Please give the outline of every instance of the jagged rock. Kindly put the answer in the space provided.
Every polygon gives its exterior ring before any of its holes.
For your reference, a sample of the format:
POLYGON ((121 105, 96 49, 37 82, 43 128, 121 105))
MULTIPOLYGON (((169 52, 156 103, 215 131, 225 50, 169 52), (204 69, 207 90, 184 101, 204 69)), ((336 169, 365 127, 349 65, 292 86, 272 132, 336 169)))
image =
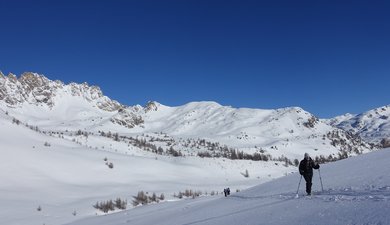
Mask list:
POLYGON ((341 152, 347 156, 353 154, 360 154, 364 152, 365 150, 369 149, 373 149, 373 145, 363 141, 359 136, 353 133, 341 130, 342 129, 334 129, 334 130, 328 133, 327 136, 333 146, 338 148, 341 152))
POLYGON ((386 148, 390 147, 390 139, 386 138, 383 138, 380 143, 382 146, 380 147, 386 148))
POLYGON ((348 131, 358 135, 364 140, 374 143, 379 146, 382 146, 381 141, 389 136, 390 126, 390 105, 379 107, 380 108, 373 109, 361 114, 350 116, 344 119, 336 119, 331 125, 335 126, 346 131, 348 131))
POLYGON ((126 109, 122 108, 118 110, 118 114, 114 116, 110 119, 113 123, 130 128, 134 128, 135 126, 143 124, 144 122, 143 118, 141 116, 134 113, 130 111, 132 109, 126 109))
POLYGON ((11 73, 6 77, 0 75, 0 100, 2 100, 10 106, 15 107, 25 102, 38 105, 43 104, 51 108, 56 105, 55 98, 59 91, 62 91, 66 93, 70 92, 70 96, 78 96, 85 99, 90 102, 94 102, 98 108, 110 112, 118 110, 122 105, 116 101, 112 100, 105 96, 103 94, 99 87, 95 86, 90 86, 86 83, 81 84, 73 83, 66 85, 60 81, 54 81, 50 80, 44 76, 36 73, 26 72, 21 75, 19 80, 16 75, 11 73))
POLYGON ((15 74, 11 73, 9 73, 7 77, 9 79, 7 80, 11 80, 10 81, 15 83, 17 80, 17 76, 15 74))
POLYGON ((311 116, 308 120, 308 121, 303 123, 304 126, 308 128, 314 128, 315 124, 320 120, 314 116, 311 116))
POLYGON ((158 109, 158 103, 154 101, 149 101, 144 108, 144 109, 146 113, 152 111, 157 111, 158 109))
POLYGON ((135 112, 144 108, 140 107, 129 107, 121 105, 120 103, 105 96, 103 94, 101 90, 98 86, 90 86, 86 82, 81 84, 73 83, 66 85, 60 81, 54 81, 50 80, 44 76, 36 73, 26 72, 21 75, 19 79, 12 73, 5 77, 2 73, 0 76, 0 100, 6 103, 10 107, 18 107, 25 103, 37 105, 45 105, 52 109, 58 102, 58 98, 56 96, 60 95, 60 98, 67 95, 71 97, 79 97, 91 103, 101 110, 112 112, 119 111, 116 115, 111 118, 111 121, 126 127, 131 128, 144 122, 140 115, 136 115, 135 112))
POLYGON ((18 81, 23 86, 23 91, 20 92, 24 99, 25 99, 29 102, 38 104, 42 103, 46 104, 50 107, 53 107, 55 103, 54 104, 53 97, 57 94, 55 94, 57 90, 63 86, 51 81, 45 77, 34 73, 27 72, 22 74, 18 81))

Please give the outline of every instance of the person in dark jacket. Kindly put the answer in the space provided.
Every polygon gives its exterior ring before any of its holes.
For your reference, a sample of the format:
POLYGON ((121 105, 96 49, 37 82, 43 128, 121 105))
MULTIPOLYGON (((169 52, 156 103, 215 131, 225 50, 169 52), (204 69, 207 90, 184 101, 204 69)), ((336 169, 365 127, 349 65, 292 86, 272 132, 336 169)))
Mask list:
POLYGON ((228 197, 226 196, 230 195, 230 188, 226 188, 225 187, 224 192, 225 197, 228 197))
POLYGON ((311 195, 312 180, 313 174, 313 169, 318 169, 320 168, 319 164, 313 161, 310 157, 308 153, 305 153, 304 158, 300 163, 299 166, 299 171, 300 173, 304 178, 306 182, 306 191, 308 195, 311 195))

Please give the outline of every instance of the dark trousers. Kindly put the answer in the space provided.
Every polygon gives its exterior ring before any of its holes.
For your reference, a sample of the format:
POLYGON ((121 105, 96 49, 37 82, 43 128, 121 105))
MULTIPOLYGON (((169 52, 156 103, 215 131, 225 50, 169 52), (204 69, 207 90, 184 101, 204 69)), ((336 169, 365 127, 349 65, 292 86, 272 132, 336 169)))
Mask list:
POLYGON ((309 174, 305 174, 303 175, 306 182, 306 190, 307 194, 311 194, 312 180, 313 174, 311 173, 307 173, 309 174))

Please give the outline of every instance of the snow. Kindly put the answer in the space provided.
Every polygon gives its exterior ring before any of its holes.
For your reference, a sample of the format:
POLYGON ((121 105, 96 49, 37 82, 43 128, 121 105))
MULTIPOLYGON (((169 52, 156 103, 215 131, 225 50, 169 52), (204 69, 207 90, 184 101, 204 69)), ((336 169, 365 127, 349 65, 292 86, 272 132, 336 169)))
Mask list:
MULTIPOLYGON (((347 215, 345 220, 340 219, 338 224, 360 224, 359 218, 363 221, 369 221, 369 215, 375 211, 378 218, 372 224, 388 224, 388 218, 383 216, 375 204, 386 209, 389 194, 388 169, 384 163, 388 155, 383 151, 327 165, 322 170, 326 192, 319 193, 311 199, 301 198, 292 200, 299 178, 295 175, 286 176, 296 171, 295 166, 285 166, 284 162, 270 161, 231 160, 224 158, 201 158, 196 156, 198 152, 211 151, 198 143, 202 140, 252 154, 262 152, 275 158, 285 156, 292 160, 301 158, 306 151, 312 156, 325 155, 337 155, 341 147, 331 145, 331 140, 325 136, 330 132, 336 132, 345 137, 345 132, 332 125, 345 129, 354 129, 369 140, 389 135, 387 107, 359 115, 346 115, 335 119, 332 124, 327 120, 317 120, 311 128, 304 125, 313 115, 298 107, 291 107, 273 110, 240 108, 235 108, 208 101, 192 102, 182 106, 171 107, 155 102, 150 102, 145 106, 125 106, 104 96, 99 87, 73 83, 66 85, 59 81, 53 81, 34 73, 26 73, 18 80, 16 76, 0 77, 0 149, 3 158, 0 168, 0 224, 15 225, 45 224, 56 225, 70 223, 77 220, 74 224, 184 224, 259 224, 259 217, 269 224, 288 224, 288 219, 297 224, 305 224, 301 218, 313 215, 320 218, 347 215), (159 204, 134 208, 129 204, 130 210, 105 216, 91 206, 98 201, 114 200, 118 197, 131 201, 138 191, 160 194, 164 193, 167 200, 159 204), (236 189, 243 190, 259 184, 264 184, 233 195, 227 198, 205 196, 192 200, 177 201, 173 194, 188 189, 208 193, 230 187, 234 193, 236 189), (153 153, 131 143, 131 138, 141 139, 165 150, 174 147, 183 153, 184 157, 175 157, 153 153), (102 132, 122 135, 120 140, 101 136, 102 132), (357 217, 348 211, 348 207, 356 209, 357 217), (142 119, 142 123, 136 124, 133 117, 142 119), (250 175, 247 179, 242 175, 247 169, 250 175), (110 169, 106 163, 113 163, 114 168, 110 169), (16 118, 21 124, 12 123, 16 118), (365 124, 361 128, 354 124, 365 124), (285 175, 285 179, 274 180, 285 175), (84 134, 77 135, 78 130, 84 134), (113 119, 120 121, 114 124, 113 119)), ((364 153, 371 151, 358 141, 358 147, 364 153)), ((326 224, 324 220, 312 224, 326 224)), ((319 190, 317 181, 314 190, 319 190)))
POLYGON ((324 182, 324 192, 321 193, 318 178, 318 173, 316 172, 313 181, 314 196, 310 197, 303 197, 304 184, 301 185, 299 198, 295 199, 295 192, 299 179, 299 174, 293 174, 246 190, 227 197, 204 197, 199 199, 174 202, 167 202, 155 205, 145 206, 105 216, 89 218, 74 222, 68 225, 109 225, 130 224, 134 225, 161 224, 179 225, 196 224, 231 225, 242 224, 271 224, 308 224, 325 225, 332 224, 336 225, 353 224, 390 224, 390 215, 388 211, 390 204, 390 182, 388 160, 390 156, 390 149, 379 151, 321 166, 321 175, 324 182))
POLYGON ((335 129, 323 122, 319 122, 312 128, 307 128, 301 124, 309 119, 312 115, 299 108, 295 107, 273 110, 251 109, 226 107, 213 102, 193 102, 179 107, 169 107, 157 103, 157 110, 145 112, 129 108, 130 113, 142 116, 144 123, 131 129, 111 123, 111 118, 122 118, 117 112, 110 112, 99 109, 95 104, 77 96, 71 96, 66 92, 59 91, 55 98, 56 104, 51 108, 45 105, 39 106, 33 105, 26 102, 15 108, 8 108, 4 106, 10 115, 28 124, 36 126, 44 130, 62 132, 67 131, 85 130, 95 132, 102 130, 106 132, 110 131, 132 136, 157 133, 163 132, 171 136, 176 142, 181 139, 204 139, 251 153, 258 151, 258 147, 275 157, 286 156, 292 160, 300 158, 304 152, 308 152, 312 155, 324 155, 337 154, 339 149, 331 144, 329 140, 323 140, 322 136, 335 129))
MULTIPOLYGON (((62 132, 82 130, 96 133, 100 131, 109 132, 117 132, 123 135, 134 137, 146 134, 163 133, 168 135, 174 140, 176 148, 183 148, 196 154, 198 150, 186 148, 179 144, 180 140, 196 139, 204 139, 210 142, 237 149, 251 154, 261 152, 277 157, 286 157, 292 161, 300 158, 303 153, 307 152, 314 156, 337 157, 341 147, 332 145, 331 140, 325 136, 330 132, 336 131, 345 132, 332 126, 325 120, 316 121, 311 128, 304 125, 313 115, 298 107, 290 107, 273 110, 267 109, 234 108, 209 101, 191 102, 182 106, 170 107, 157 102, 149 102, 144 108, 138 105, 130 107, 123 105, 104 96, 99 87, 73 83, 66 85, 61 82, 51 81, 45 77, 34 73, 24 73, 21 78, 5 78, 0 83, 0 87, 13 104, 0 101, 1 108, 12 116, 31 125, 38 126, 41 130, 62 132), (41 89, 48 91, 49 96, 42 95, 41 89), (46 96, 49 100, 47 104, 41 102, 46 96), (26 83, 33 86, 26 89, 26 83), (134 118, 143 122, 137 124, 134 118)), ((357 148, 362 152, 366 152, 370 150, 367 146, 358 144, 357 148)), ((340 119, 350 118, 346 116, 340 119)))
POLYGON ((344 117, 337 117, 329 121, 329 123, 342 129, 350 131, 360 135, 364 140, 375 143, 380 143, 381 140, 389 137, 390 127, 390 105, 388 105, 373 109, 368 111, 357 115, 348 115, 344 117))
POLYGON ((178 157, 162 156, 146 152, 133 146, 129 151, 127 144, 103 137, 92 135, 87 139, 78 136, 78 142, 87 141, 87 144, 79 144, 70 140, 56 137, 34 131, 21 124, 12 123, 12 117, 0 111, 0 149, 3 159, 0 165, 0 200, 2 204, 0 208, 0 224, 14 225, 51 224, 55 225, 62 224, 81 218, 94 216, 98 211, 91 206, 98 201, 105 201, 119 197, 131 201, 133 196, 139 191, 154 192, 158 195, 164 193, 167 200, 173 200, 173 194, 188 189, 205 192, 218 191, 229 185, 238 189, 244 189, 259 183, 265 182, 289 173, 296 168, 286 167, 270 162, 235 161, 224 159, 204 159, 197 157, 178 157), (114 168, 110 170, 104 161, 105 158, 114 164, 114 168), (247 169, 251 177, 246 178, 240 174, 247 169), (92 145, 97 146, 104 145, 104 148, 85 147, 92 145), (39 205, 42 209, 38 212, 39 205), (72 215, 76 211, 76 216, 72 215))

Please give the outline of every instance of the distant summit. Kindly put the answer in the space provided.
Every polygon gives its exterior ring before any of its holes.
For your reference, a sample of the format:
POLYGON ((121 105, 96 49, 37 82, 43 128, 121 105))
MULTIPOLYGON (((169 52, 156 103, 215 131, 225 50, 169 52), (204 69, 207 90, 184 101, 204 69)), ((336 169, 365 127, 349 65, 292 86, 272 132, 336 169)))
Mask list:
POLYGON ((364 140, 376 143, 380 143, 384 147, 390 147, 390 105, 385 106, 370 110, 366 112, 356 115, 349 115, 344 118, 337 121, 333 121, 332 125, 344 130, 349 131, 358 135, 364 139, 364 140))

